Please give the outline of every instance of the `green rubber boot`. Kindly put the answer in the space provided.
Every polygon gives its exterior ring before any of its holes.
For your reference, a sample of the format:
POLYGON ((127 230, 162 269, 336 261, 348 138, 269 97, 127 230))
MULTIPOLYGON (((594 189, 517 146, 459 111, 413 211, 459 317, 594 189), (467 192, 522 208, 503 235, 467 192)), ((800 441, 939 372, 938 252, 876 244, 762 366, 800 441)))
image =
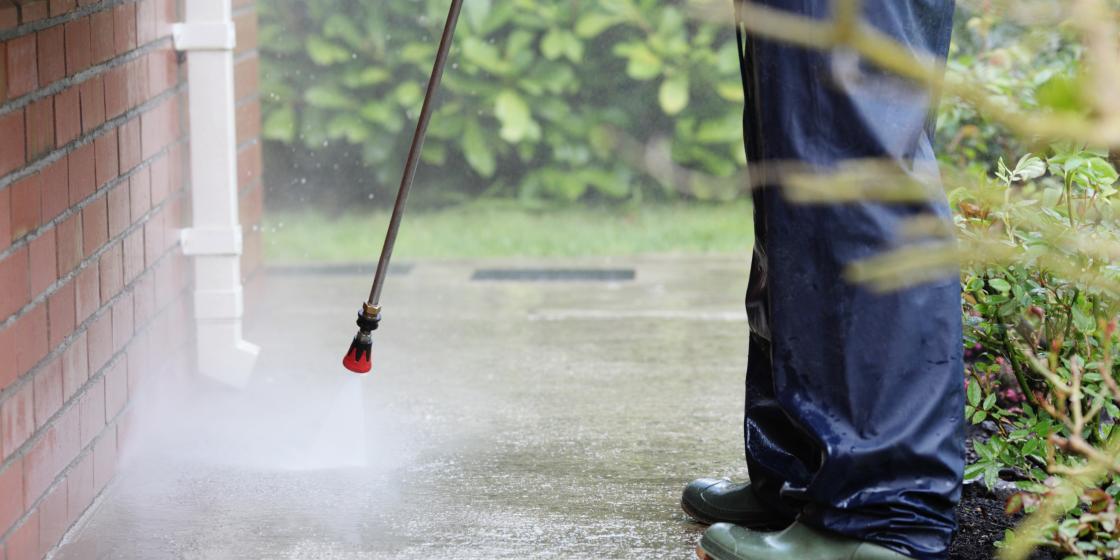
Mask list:
POLYGON ((781 532, 758 532, 727 523, 718 523, 710 527, 703 535, 697 550, 698 557, 703 560, 908 560, 909 557, 881 546, 838 535, 820 531, 800 523, 795 523, 781 532))
POLYGON ((682 494, 681 506, 685 513, 700 523, 709 524, 722 522, 731 523, 757 529, 781 529, 793 522, 791 518, 786 517, 761 503, 751 489, 749 483, 736 483, 723 479, 702 478, 694 481, 687 485, 682 494))

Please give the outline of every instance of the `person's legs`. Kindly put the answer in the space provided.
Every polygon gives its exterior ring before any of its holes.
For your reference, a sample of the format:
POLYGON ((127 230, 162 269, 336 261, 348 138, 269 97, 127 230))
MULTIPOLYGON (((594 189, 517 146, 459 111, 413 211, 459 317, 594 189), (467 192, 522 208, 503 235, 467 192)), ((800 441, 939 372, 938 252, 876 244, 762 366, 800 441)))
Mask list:
MULTIPOLYGON (((802 523, 891 548, 914 558, 944 558, 956 521, 953 508, 959 499, 963 466, 963 383, 958 279, 952 277, 884 295, 846 280, 847 265, 899 245, 899 223, 922 212, 950 218, 943 196, 926 204, 906 205, 869 202, 808 205, 790 203, 776 187, 756 194, 757 244, 748 304, 752 327, 745 427, 746 449, 752 485, 761 499, 787 510, 802 509, 802 523)), ((847 159, 882 158, 915 175, 937 176, 932 143, 931 94, 862 65, 862 78, 835 71, 835 55, 750 37, 746 45, 746 134, 752 171, 765 173, 767 162, 796 161, 826 170, 847 159)), ((943 58, 947 52, 953 9, 952 0, 864 0, 864 18, 915 51, 943 58)), ((830 0, 766 0, 760 3, 814 18, 829 18, 830 0)))

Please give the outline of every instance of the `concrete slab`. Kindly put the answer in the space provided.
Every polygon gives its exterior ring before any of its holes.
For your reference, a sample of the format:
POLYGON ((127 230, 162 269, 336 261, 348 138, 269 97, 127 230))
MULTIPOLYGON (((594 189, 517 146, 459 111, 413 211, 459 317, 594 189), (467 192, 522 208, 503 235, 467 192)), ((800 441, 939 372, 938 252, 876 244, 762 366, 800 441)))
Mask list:
POLYGON ((139 411, 140 441, 127 452, 120 476, 55 556, 62 559, 245 558, 688 558, 703 527, 690 523, 678 508, 679 491, 696 476, 744 476, 741 427, 747 328, 742 305, 749 263, 743 258, 654 258, 612 260, 421 263, 391 279, 384 292, 385 319, 375 336, 374 373, 358 379, 338 364, 355 329, 352 321, 370 279, 354 274, 276 274, 265 278, 246 337, 264 348, 250 389, 238 393, 197 382, 173 384, 139 411), (635 280, 626 282, 471 282, 476 269, 506 266, 634 268, 635 280))

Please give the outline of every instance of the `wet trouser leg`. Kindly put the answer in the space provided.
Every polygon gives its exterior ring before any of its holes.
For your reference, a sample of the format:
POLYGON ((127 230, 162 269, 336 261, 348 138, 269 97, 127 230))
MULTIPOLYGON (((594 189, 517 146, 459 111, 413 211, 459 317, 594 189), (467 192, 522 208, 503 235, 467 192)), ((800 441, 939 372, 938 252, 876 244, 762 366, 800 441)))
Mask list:
MULTIPOLYGON (((844 269, 850 264, 901 244, 898 226, 908 218, 927 212, 950 219, 943 194, 924 204, 855 203, 798 205, 785 200, 777 184, 755 191, 756 245, 747 305, 751 326, 745 429, 746 452, 752 485, 763 500, 791 512, 801 511, 801 522, 892 548, 917 559, 943 559, 956 524, 954 508, 959 499, 963 466, 963 384, 959 281, 954 276, 889 293, 879 293, 845 280, 844 269)), ((916 176, 936 177, 931 96, 927 91, 861 63, 857 72, 836 72, 840 55, 794 47, 748 35, 744 49, 745 133, 752 174, 771 178, 775 161, 794 161, 825 170, 847 159, 881 158, 916 176)), ((944 58, 948 48, 953 8, 952 0, 863 0, 864 20, 910 48, 944 58)), ((765 0, 759 3, 819 19, 829 18, 831 0, 765 0)))

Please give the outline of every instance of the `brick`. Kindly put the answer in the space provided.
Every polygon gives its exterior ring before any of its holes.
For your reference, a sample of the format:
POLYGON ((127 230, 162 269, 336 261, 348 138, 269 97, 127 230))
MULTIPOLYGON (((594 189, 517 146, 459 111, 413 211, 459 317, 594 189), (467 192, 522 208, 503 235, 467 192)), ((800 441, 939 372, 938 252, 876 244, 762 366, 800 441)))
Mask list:
POLYGON ((111 238, 119 235, 125 231, 131 223, 130 214, 129 186, 127 182, 123 182, 113 187, 107 194, 108 208, 108 215, 109 235, 111 238))
POLYGON ((159 49, 148 54, 147 61, 149 82, 148 87, 148 94, 153 97, 162 93, 173 87, 178 82, 176 55, 171 49, 159 49))
POLYGON ((83 252, 87 255, 93 254, 108 241, 108 227, 107 204, 105 196, 97 196, 90 204, 83 208, 82 213, 83 239, 83 252))
POLYGON ((73 524, 91 504, 96 495, 94 491, 94 457, 92 453, 88 453, 80 460, 68 474, 67 478, 68 498, 68 523, 73 524))
POLYGON ((76 0, 49 0, 49 10, 52 17, 58 16, 66 13, 76 8, 76 0))
POLYGON ((112 9, 107 9, 94 13, 90 16, 91 36, 91 60, 95 64, 107 61, 115 55, 114 19, 112 9))
POLYGON ((49 13, 47 0, 23 0, 20 9, 21 23, 29 23, 45 19, 49 13))
POLYGON ((80 417, 80 443, 82 447, 86 446, 104 429, 105 421, 104 377, 93 382, 81 396, 79 401, 80 417))
POLYGON ((29 244, 30 278, 31 293, 33 298, 44 292, 58 279, 56 231, 52 228, 47 230, 41 235, 32 240, 29 244))
POLYGON ((10 247, 12 239, 11 220, 11 188, 0 190, 0 252, 10 247))
POLYGON ((241 148, 238 152, 238 180, 239 190, 243 190, 252 185, 261 177, 262 169, 262 152, 260 142, 253 142, 241 148))
POLYGON ((260 102, 255 98, 236 107, 235 111, 235 115, 237 131, 237 141, 239 145, 259 137, 260 135, 260 102))
POLYGON ((60 222, 56 227, 56 238, 58 245, 57 252, 59 275, 67 275, 79 265, 84 255, 81 214, 77 213, 60 222))
POLYGON ((102 76, 98 75, 87 80, 79 85, 83 133, 87 133, 104 123, 105 119, 104 81, 102 76))
POLYGON ((17 372, 21 375, 29 371, 41 360, 47 355, 49 337, 46 305, 37 305, 28 312, 20 317, 12 326, 15 332, 16 349, 15 354, 17 372))
POLYGON ((38 77, 36 39, 35 34, 28 34, 7 41, 7 93, 9 98, 14 98, 30 93, 38 87, 38 77))
POLYGON ((115 243, 101 255, 99 264, 101 297, 102 302, 106 302, 117 295, 123 288, 123 251, 120 243, 115 243))
POLYGON ((115 46, 116 54, 122 54, 137 47, 137 7, 135 3, 120 4, 114 8, 114 28, 115 46))
POLYGON ((106 73, 104 78, 106 113, 107 118, 112 119, 124 113, 129 107, 129 81, 134 78, 128 74, 128 65, 122 65, 111 69, 106 73))
POLYGON ((171 27, 173 23, 179 20, 177 9, 177 0, 156 0, 156 30, 157 36, 163 37, 171 35, 171 27))
POLYGON ((131 294, 127 294, 116 301, 112 307, 113 323, 113 342, 114 352, 118 352, 124 349, 134 333, 134 312, 133 301, 131 294))
POLYGON ((62 359, 63 387, 64 400, 68 400, 78 392, 88 379, 88 356, 87 335, 83 332, 77 336, 70 346, 64 351, 62 359))
POLYGON ((60 410, 63 403, 62 374, 62 364, 60 359, 54 359, 38 372, 34 380, 34 416, 37 429, 43 428, 54 414, 60 410))
POLYGON ((107 364, 113 353, 112 326, 112 313, 104 313, 91 323, 87 331, 87 340, 90 372, 94 374, 107 364))
POLYGON ((19 25, 18 9, 12 0, 0 0, 0 30, 12 29, 19 25))
POLYGON ((150 168, 151 172, 151 182, 150 186, 151 194, 151 203, 153 207, 162 203, 168 196, 171 191, 171 168, 169 158, 165 157, 153 161, 150 168))
POLYGON ((76 321, 81 324, 92 315, 100 306, 100 295, 99 276, 97 263, 92 263, 77 274, 75 288, 75 299, 76 321))
POLYGON ((77 411, 73 407, 45 432, 24 457, 25 476, 24 494, 26 508, 38 500, 53 482, 58 473, 77 455, 79 448, 79 428, 77 411))
POLYGON ((69 197, 70 205, 76 205, 94 193, 96 189, 96 157, 94 144, 90 143, 80 146, 68 155, 69 197))
POLYGON ((260 74, 259 63, 259 57, 254 54, 238 60, 235 65, 235 98, 240 101, 249 98, 257 96, 259 91, 259 78, 260 74))
POLYGON ((10 201, 11 209, 11 234, 13 239, 19 239, 39 227, 41 223, 41 204, 42 176, 37 173, 28 176, 18 181, 11 186, 11 197, 10 201))
POLYGON ((110 419, 115 418, 124 408, 128 401, 128 379, 127 362, 124 360, 118 360, 109 370, 105 375, 106 385, 106 416, 110 419))
POLYGON ((23 166, 26 161, 25 130, 24 109, 18 109, 0 117, 0 177, 23 166))
MULTIPOLYGON (((8 89, 7 84, 8 79, 7 62, 7 47, 6 43, 0 42, 0 102, 7 100, 7 93, 8 89)), ((3 23, 3 13, 4 2, 9 0, 0 0, 0 29, 2 29, 3 23)))
POLYGON ((90 21, 88 17, 84 17, 65 23, 65 31, 66 67, 68 75, 73 75, 90 67, 91 63, 91 36, 90 21))
POLYGON ((33 384, 25 383, 2 403, 0 403, 0 457, 7 458, 28 440, 34 431, 33 404, 33 384))
POLYGON ((124 238, 123 243, 124 271, 124 280, 125 284, 129 284, 141 275, 144 269, 144 245, 143 228, 138 228, 124 238))
POLYGON ((36 560, 41 558, 38 547, 39 543, 39 511, 34 511, 9 537, 7 543, 7 552, 8 560, 36 560))
POLYGON ((171 137, 169 133, 167 114, 168 101, 141 115, 141 142, 144 159, 152 158, 169 144, 171 137))
POLYGON ((30 301, 30 276, 28 264, 28 249, 24 247, 12 253, 0 261, 0 286, 4 286, 0 291, 0 318, 6 319, 25 305, 30 301))
POLYGON ((0 501, 0 534, 4 533, 13 526, 18 519, 24 512, 23 488, 24 480, 23 464, 22 460, 16 460, 0 473, 0 496, 7 498, 0 501))
MULTIPOLYGON (((7 388, 17 379, 17 372, 14 360, 10 359, 0 360, 0 390, 7 388)), ((7 356, 13 356, 15 352, 15 332, 13 328, 10 327, 6 328, 0 328, 0 355, 7 356)), ((2 454, 2 443, 0 443, 0 454, 2 454)))
POLYGON ((255 48, 257 44, 257 34, 258 30, 257 21, 257 15, 255 10, 247 10, 233 17, 236 30, 237 43, 235 49, 235 53, 239 54, 255 48))
POLYGON ((27 155, 29 160, 35 160, 48 153, 55 147, 55 130, 53 97, 46 97, 28 105, 26 109, 27 155))
POLYGON ((130 177, 129 183, 130 193, 131 221, 136 222, 151 208, 151 204, 150 167, 145 167, 133 173, 130 177))
POLYGON ((143 103, 150 99, 149 82, 150 82, 148 62, 146 58, 138 58, 128 63, 129 73, 133 78, 129 80, 128 87, 128 98, 130 107, 134 107, 143 103))
POLYGON ((60 92, 54 96, 55 112, 55 136, 57 147, 65 146, 79 137, 82 131, 80 96, 78 86, 73 86, 60 92))
POLYGON ((38 62, 38 77, 39 87, 44 87, 66 76, 66 68, 65 37, 64 26, 57 25, 41 30, 36 34, 38 62))
POLYGON ((153 275, 149 274, 138 279, 133 290, 135 324, 143 326, 152 318, 156 311, 155 295, 154 286, 153 275))
POLYGON ((95 155, 96 183, 99 188, 119 175, 119 161, 117 131, 113 129, 97 138, 94 142, 95 148, 95 155))
POLYGON ((94 458, 94 485, 95 493, 103 490, 112 479, 115 473, 117 464, 117 441, 113 433, 106 433, 104 437, 100 438, 94 446, 93 452, 94 458))
POLYGON ((69 520, 67 505, 68 492, 66 482, 62 481, 51 489, 39 504, 38 509, 40 516, 40 532, 39 549, 41 553, 46 553, 59 542, 67 529, 69 520))
POLYGON ((120 159, 119 164, 120 172, 123 174, 137 166, 141 161, 142 157, 141 148, 140 122, 139 118, 134 118, 121 125, 118 130, 119 146, 118 150, 120 159))
POLYGON ((145 261, 149 266, 156 261, 163 252, 163 230, 164 212, 155 212, 144 225, 145 249, 145 261))
POLYGON ((68 159, 63 157, 45 167, 41 173, 42 181, 42 220, 45 224, 66 211, 69 205, 68 159))
POLYGON ((48 304, 49 347, 56 348, 74 331, 76 325, 76 303, 75 282, 71 281, 66 283, 48 297, 48 304))
POLYGON ((144 45, 156 39, 156 23, 155 18, 156 14, 155 9, 154 0, 140 0, 136 5, 136 19, 137 39, 138 45, 144 45))

